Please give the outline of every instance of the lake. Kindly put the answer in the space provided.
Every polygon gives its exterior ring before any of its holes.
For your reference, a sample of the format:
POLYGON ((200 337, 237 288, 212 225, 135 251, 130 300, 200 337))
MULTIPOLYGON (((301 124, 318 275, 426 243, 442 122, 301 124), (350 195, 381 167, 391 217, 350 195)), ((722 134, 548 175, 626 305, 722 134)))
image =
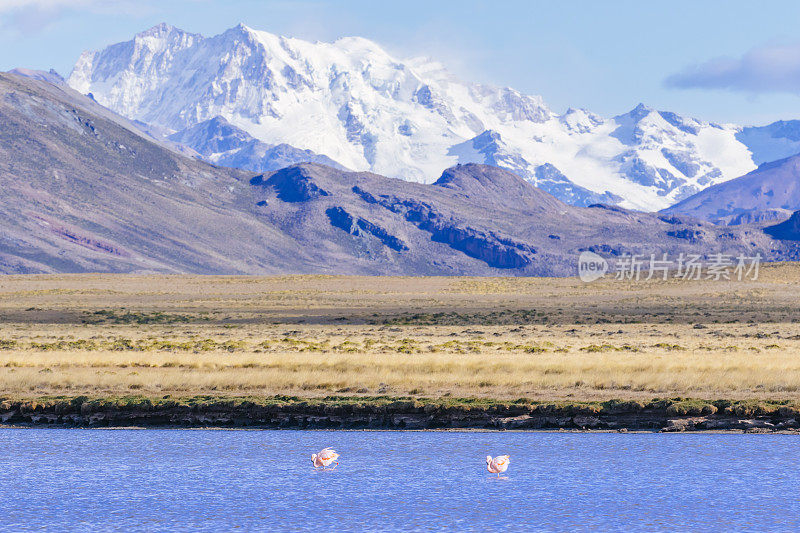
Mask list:
POLYGON ((237 530, 306 531, 425 531, 430 530, 629 531, 693 530, 800 531, 800 435, 467 432, 406 432, 6 429, 0 431, 0 528, 4 531, 220 531, 237 530), (338 469, 315 472, 310 455, 329 445, 342 454, 338 469), (486 471, 485 456, 509 453, 512 465, 502 479, 486 471))

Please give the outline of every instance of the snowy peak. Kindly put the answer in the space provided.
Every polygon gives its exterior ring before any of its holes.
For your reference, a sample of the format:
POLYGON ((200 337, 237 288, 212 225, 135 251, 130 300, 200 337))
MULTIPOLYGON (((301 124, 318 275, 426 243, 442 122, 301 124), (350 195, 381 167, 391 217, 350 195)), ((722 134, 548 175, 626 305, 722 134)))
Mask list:
MULTIPOLYGON (((107 87, 119 86, 119 79, 126 71, 125 67, 135 67, 136 71, 149 76, 150 84, 148 88, 152 88, 158 73, 173 67, 172 59, 176 52, 189 48, 204 38, 200 35, 187 33, 164 22, 133 36, 133 40, 113 45, 100 52, 85 51, 80 57, 67 81, 74 89, 88 93, 93 87, 100 97, 100 103, 116 110, 113 106, 103 101, 106 97, 104 90, 98 90, 98 86, 107 87)), ((120 95, 117 100, 125 100, 120 95)))
POLYGON ((561 123, 565 126, 568 131, 579 134, 590 133, 604 122, 602 118, 584 109, 577 109, 569 108, 559 119, 561 123))
POLYGON ((186 48, 190 46, 199 39, 203 37, 198 34, 192 34, 165 23, 161 23, 149 29, 134 36, 133 40, 134 48, 142 57, 146 58, 147 54, 158 54, 168 50, 173 50, 186 48))
POLYGON ((161 39, 170 34, 175 32, 186 33, 181 30, 179 30, 173 26, 163 22, 154 26, 135 35, 134 39, 143 39, 152 38, 161 39))
POLYGON ((665 138, 674 138, 679 137, 683 134, 697 136, 702 128, 713 126, 693 119, 688 119, 671 112, 657 111, 640 103, 628 113, 616 116, 613 120, 619 127, 611 134, 625 144, 634 146, 649 142, 659 144, 663 143, 665 138))
POLYGON ((634 122, 638 122, 647 117, 655 111, 653 109, 640 102, 633 109, 627 113, 616 116, 614 119, 618 121, 629 120, 634 122))

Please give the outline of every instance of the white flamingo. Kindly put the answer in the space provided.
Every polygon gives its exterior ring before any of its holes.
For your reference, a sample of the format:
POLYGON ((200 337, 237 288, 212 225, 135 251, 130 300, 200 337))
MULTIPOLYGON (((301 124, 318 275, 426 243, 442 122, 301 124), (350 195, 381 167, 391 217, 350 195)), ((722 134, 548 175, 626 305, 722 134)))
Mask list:
POLYGON ((487 470, 492 473, 496 473, 499 477, 501 473, 506 472, 510 463, 510 457, 507 455, 503 455, 492 458, 491 456, 487 456, 486 460, 487 464, 487 470))
POLYGON ((316 454, 312 454, 311 458, 315 468, 323 467, 323 468, 327 467, 333 463, 339 464, 336 460, 341 456, 333 450, 333 449, 329 447, 322 450, 316 454))

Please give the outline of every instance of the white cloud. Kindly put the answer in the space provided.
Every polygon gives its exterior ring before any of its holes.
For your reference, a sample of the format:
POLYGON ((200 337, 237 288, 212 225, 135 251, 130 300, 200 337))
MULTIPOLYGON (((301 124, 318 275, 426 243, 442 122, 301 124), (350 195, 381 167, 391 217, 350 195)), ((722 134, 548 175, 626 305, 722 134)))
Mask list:
POLYGON ((800 43, 794 44, 777 44, 760 46, 750 50, 738 58, 726 57, 719 57, 689 67, 665 79, 666 87, 685 89, 721 89, 753 93, 781 92, 800 93, 800 43))

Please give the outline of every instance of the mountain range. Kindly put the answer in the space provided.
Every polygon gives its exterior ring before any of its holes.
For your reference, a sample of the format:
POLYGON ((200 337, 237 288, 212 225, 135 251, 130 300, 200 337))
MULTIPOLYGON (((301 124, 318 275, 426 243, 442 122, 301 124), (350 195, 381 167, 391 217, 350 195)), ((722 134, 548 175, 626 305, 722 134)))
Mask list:
POLYGON ((540 97, 515 90, 460 81, 438 63, 427 59, 397 59, 370 40, 352 37, 324 44, 283 37, 239 25, 211 38, 162 24, 103 50, 82 53, 66 83, 123 116, 151 127, 196 151, 209 162, 264 172, 292 162, 312 161, 355 171, 369 171, 412 182, 431 183, 446 168, 457 164, 480 163, 505 168, 570 205, 585 206, 600 202, 649 211, 667 208, 710 186, 724 182, 756 169, 758 164, 800 153, 800 121, 787 121, 756 128, 710 123, 639 105, 629 112, 607 119, 584 109, 570 109, 562 114, 551 111, 540 97))
POLYGON ((719 226, 690 217, 644 213, 606 205, 587 207, 570 206, 505 169, 477 163, 453 166, 426 184, 306 162, 274 171, 258 173, 216 166, 186 155, 172 143, 159 141, 141 130, 141 125, 118 115, 63 84, 11 74, 0 74, 0 184, 5 192, 0 207, 0 273, 85 272, 174 272, 247 274, 292 273, 381 274, 575 275, 577 256, 588 249, 614 260, 628 253, 762 254, 768 260, 797 258, 800 246, 794 240, 771 236, 756 225, 719 226))

